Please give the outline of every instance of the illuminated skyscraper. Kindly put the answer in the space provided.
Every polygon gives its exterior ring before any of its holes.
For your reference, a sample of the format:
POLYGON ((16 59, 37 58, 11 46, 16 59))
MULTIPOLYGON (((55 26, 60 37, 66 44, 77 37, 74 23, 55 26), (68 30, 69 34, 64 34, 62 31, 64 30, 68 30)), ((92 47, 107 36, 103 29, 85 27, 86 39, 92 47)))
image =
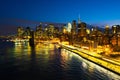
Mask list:
POLYGON ((115 25, 113 26, 112 27, 112 34, 116 34, 117 32, 117 26, 115 25))
POLYGON ((19 38, 23 37, 24 30, 23 27, 18 27, 17 30, 17 35, 19 38))
POLYGON ((86 23, 81 22, 83 23, 78 24, 78 35, 81 37, 83 37, 87 35, 86 28, 86 23))
POLYGON ((54 33, 54 25, 53 24, 49 24, 48 29, 48 37, 51 39, 55 36, 53 35, 54 33))
POLYGON ((71 23, 68 23, 67 28, 68 33, 71 33, 72 26, 71 23))
POLYGON ((72 25, 72 30, 71 31, 74 36, 76 33, 77 26, 76 21, 77 20, 73 20, 72 25))
POLYGON ((40 25, 36 27, 36 31, 42 31, 42 23, 40 23, 40 25))
POLYGON ((110 31, 110 29, 108 25, 106 26, 105 27, 105 32, 103 32, 107 35, 109 35, 110 31))
POLYGON ((113 26, 112 27, 112 35, 113 33, 112 38, 112 44, 115 45, 120 46, 120 41, 119 43, 120 39, 120 29, 119 31, 120 27, 119 25, 115 25, 113 26))
POLYGON ((42 24, 41 22, 40 25, 36 27, 36 31, 35 34, 36 38, 42 38, 43 37, 43 33, 42 24))
POLYGON ((59 37, 60 34, 59 27, 55 27, 54 30, 54 36, 55 38, 59 38, 60 36, 59 37))
POLYGON ((62 30, 60 31, 64 34, 66 34, 67 30, 66 28, 67 28, 65 24, 63 27, 62 25, 62 30))
POLYGON ((104 27, 106 28, 105 29, 103 39, 103 44, 105 45, 109 45, 110 43, 110 29, 108 25, 104 27))

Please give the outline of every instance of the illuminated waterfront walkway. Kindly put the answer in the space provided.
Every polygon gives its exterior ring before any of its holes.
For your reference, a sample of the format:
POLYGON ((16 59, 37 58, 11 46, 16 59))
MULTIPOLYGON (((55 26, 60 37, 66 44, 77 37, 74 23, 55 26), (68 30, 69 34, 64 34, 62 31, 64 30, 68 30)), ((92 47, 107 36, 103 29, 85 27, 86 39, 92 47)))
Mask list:
POLYGON ((93 62, 111 71, 120 75, 120 63, 116 61, 114 61, 110 59, 108 59, 94 52, 92 52, 88 50, 86 50, 79 48, 68 45, 65 45, 61 44, 62 48, 64 48, 73 52, 88 60, 93 62))

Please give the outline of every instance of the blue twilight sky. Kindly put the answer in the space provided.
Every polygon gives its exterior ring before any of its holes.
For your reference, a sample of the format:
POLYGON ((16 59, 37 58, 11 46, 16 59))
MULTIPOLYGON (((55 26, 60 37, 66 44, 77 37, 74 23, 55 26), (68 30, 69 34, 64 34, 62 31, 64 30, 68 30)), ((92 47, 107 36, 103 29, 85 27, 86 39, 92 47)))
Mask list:
POLYGON ((35 21, 50 22, 54 22, 63 23, 72 22, 72 20, 78 20, 78 16, 80 15, 81 20, 87 23, 92 24, 119 24, 120 20, 120 0, 0 0, 0 21, 2 21, 4 19, 9 19, 26 20, 35 21))

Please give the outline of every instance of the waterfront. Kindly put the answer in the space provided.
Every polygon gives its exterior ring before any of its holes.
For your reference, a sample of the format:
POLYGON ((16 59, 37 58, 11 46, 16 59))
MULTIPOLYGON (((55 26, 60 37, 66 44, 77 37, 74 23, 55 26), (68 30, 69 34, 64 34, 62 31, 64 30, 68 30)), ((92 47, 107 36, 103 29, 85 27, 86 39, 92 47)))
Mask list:
POLYGON ((0 75, 4 77, 2 78, 7 78, 17 80, 34 80, 40 80, 40 79, 44 80, 48 79, 48 80, 52 79, 53 80, 113 80, 119 80, 119 76, 115 74, 88 61, 73 53, 64 49, 61 49, 56 46, 58 45, 48 44, 50 45, 42 44, 37 44, 35 48, 32 48, 28 45, 14 45, 13 43, 9 42, 0 42, 0 75))

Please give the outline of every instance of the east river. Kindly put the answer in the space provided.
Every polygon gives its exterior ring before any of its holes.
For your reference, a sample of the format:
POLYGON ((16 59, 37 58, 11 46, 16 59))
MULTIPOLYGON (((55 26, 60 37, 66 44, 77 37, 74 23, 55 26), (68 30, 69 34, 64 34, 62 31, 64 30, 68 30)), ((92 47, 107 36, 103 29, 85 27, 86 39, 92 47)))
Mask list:
POLYGON ((64 49, 59 48, 58 45, 52 44, 36 44, 35 48, 31 48, 30 46, 26 44, 22 45, 16 45, 13 43, 0 40, 0 76, 1 80, 40 80, 120 80, 120 76, 105 69, 89 61, 82 58, 76 54, 64 49))

